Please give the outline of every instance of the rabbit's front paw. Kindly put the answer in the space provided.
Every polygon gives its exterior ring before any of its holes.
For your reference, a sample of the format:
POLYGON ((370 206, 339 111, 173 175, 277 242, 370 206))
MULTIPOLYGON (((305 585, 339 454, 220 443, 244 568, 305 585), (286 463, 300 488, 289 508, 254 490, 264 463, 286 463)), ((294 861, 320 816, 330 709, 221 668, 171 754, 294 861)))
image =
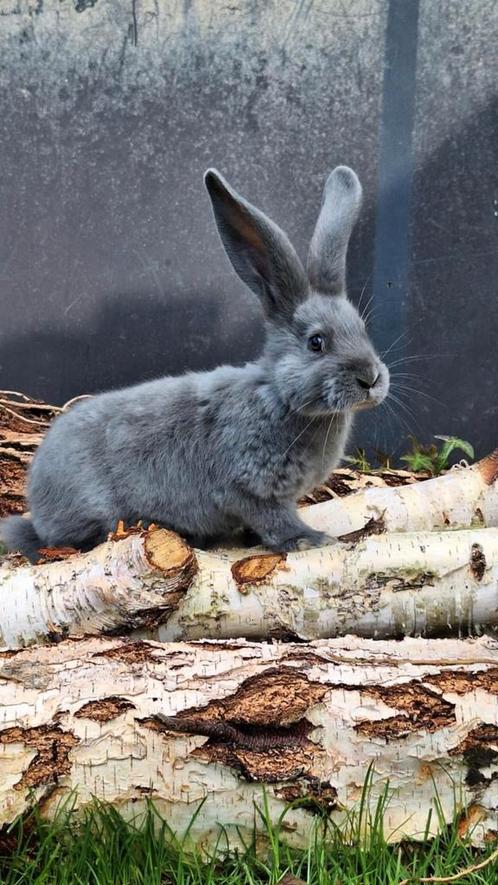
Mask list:
POLYGON ((318 547, 330 545, 337 543, 336 539, 331 537, 325 533, 316 531, 311 531, 308 533, 286 539, 281 542, 274 545, 274 549, 282 552, 301 551, 307 550, 318 547))

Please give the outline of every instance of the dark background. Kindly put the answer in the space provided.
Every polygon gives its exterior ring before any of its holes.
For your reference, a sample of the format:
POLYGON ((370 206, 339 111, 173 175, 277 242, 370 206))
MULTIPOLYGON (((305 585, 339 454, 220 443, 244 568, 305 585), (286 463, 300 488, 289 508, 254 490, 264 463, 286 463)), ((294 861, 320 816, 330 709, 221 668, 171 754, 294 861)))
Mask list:
POLYGON ((326 174, 338 162, 354 167, 365 188, 365 208, 348 256, 350 296, 373 310, 370 325, 377 346, 402 374, 393 384, 394 400, 357 427, 356 442, 385 449, 406 448, 407 431, 428 442, 434 433, 457 434, 473 442, 479 454, 493 448, 498 441, 497 352, 498 321, 497 52, 496 0, 160 0, 3 0, 0 9, 0 384, 58 403, 75 396, 153 377, 253 358, 261 344, 261 319, 255 300, 232 273, 218 241, 201 177, 206 167, 215 164, 240 191, 280 223, 305 258, 326 174))

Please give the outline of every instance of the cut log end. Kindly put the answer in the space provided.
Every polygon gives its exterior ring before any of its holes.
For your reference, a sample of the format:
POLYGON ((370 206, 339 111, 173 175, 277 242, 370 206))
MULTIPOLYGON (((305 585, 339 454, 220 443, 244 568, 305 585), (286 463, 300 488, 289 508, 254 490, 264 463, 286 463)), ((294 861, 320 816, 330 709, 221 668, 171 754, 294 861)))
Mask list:
POLYGON ((185 540, 175 533, 165 529, 155 528, 146 534, 143 547, 145 556, 150 565, 155 569, 162 572, 167 578, 183 577, 187 587, 198 569, 195 553, 185 540))
POLYGON ((498 448, 480 461, 478 463, 477 468, 486 485, 493 485, 498 478, 498 448))

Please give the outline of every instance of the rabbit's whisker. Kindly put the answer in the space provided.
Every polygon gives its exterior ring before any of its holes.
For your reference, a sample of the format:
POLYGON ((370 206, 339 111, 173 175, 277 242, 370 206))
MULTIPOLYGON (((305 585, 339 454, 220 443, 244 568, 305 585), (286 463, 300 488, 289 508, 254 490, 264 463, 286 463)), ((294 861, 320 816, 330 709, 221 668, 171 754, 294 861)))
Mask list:
MULTIPOLYGON (((420 425, 413 411, 399 398, 395 394, 390 391, 388 395, 393 402, 407 414, 411 421, 415 423, 420 430, 420 425)), ((401 415, 397 417, 401 419, 401 415)), ((408 429, 411 431, 411 428, 408 429)))
POLYGON ((394 423, 401 427, 407 434, 412 434, 412 428, 403 415, 400 415, 391 405, 391 413, 394 423))
POLYGON ((385 406, 385 413, 388 423, 388 430, 391 436, 393 435, 394 424, 396 420, 396 416, 392 406, 387 399, 381 404, 381 407, 385 406))
POLYGON ((365 325, 367 326, 378 310, 378 308, 375 304, 368 312, 369 313, 365 316, 361 318, 363 319, 365 325))
POLYGON ((285 421, 289 420, 293 415, 301 413, 306 407, 320 400, 322 395, 320 393, 318 396, 313 398, 302 404, 294 409, 292 409, 286 417, 285 421))
POLYGON ((395 367, 403 364, 420 360, 427 359, 435 359, 437 355, 420 354, 411 355, 402 357, 389 364, 387 364, 387 368, 390 370, 395 367))
POLYGON ((403 378, 409 378, 413 380, 421 381, 422 380, 419 374, 415 373, 401 372, 394 372, 389 374, 391 379, 400 377, 403 378))
POLYGON ((300 432, 293 440, 281 456, 279 460, 282 460, 294 445, 302 436, 306 431, 314 422, 318 417, 316 414, 305 426, 300 432))
POLYGON ((387 424, 387 431, 392 433, 392 416, 390 412, 388 403, 384 400, 378 408, 379 420, 376 421, 375 434, 375 441, 374 448, 378 449, 381 445, 385 445, 385 440, 387 440, 387 435, 381 437, 381 434, 384 430, 384 424, 387 424))
POLYGON ((435 403, 439 406, 444 407, 444 403, 439 399, 428 393, 424 391, 410 386, 405 384, 401 385, 394 384, 390 386, 392 386, 397 393, 401 395, 403 392, 407 392, 409 394, 413 394, 418 395, 426 399, 435 403))
POLYGON ((369 282, 372 276, 372 272, 370 272, 367 277, 361 291, 359 300, 357 308, 358 312, 360 312, 362 302, 364 294, 367 288, 369 282))
POLYGON ((366 303, 361 314, 361 318, 366 322, 364 319, 367 311, 374 298, 374 293, 372 293, 372 294, 366 303))
POLYGON ((325 459, 325 454, 328 440, 330 432, 334 419, 334 415, 332 415, 329 422, 323 446, 322 455, 322 465, 324 465, 325 459))
MULTIPOLYGON (((400 334, 391 344, 386 351, 383 352, 381 356, 382 360, 385 360, 385 358, 400 340, 407 336, 407 332, 405 331, 400 334)), ((409 342, 406 342, 405 345, 406 346, 409 342)))

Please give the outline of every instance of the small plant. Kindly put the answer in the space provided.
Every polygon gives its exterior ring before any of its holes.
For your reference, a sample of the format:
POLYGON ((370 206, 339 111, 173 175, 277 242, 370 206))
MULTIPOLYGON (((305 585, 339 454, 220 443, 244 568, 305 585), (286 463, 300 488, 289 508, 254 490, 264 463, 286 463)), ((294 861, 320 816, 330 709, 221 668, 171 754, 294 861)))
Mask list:
POLYGON ((373 472, 374 469, 367 458, 365 449, 358 447, 352 456, 345 456, 343 460, 349 463, 356 469, 362 472, 367 473, 373 472))
POLYGON ((435 439, 440 440, 443 444, 439 447, 434 443, 428 446, 423 446, 415 437, 411 436, 411 452, 401 456, 400 460, 405 462, 413 472, 427 472, 434 476, 440 475, 449 465, 450 455, 456 451, 460 451, 471 460, 475 459, 473 446, 469 442, 456 437, 436 435, 435 439))
POLYGON ((389 471, 395 469, 393 464, 394 456, 379 449, 374 449, 375 457, 380 469, 389 471))

